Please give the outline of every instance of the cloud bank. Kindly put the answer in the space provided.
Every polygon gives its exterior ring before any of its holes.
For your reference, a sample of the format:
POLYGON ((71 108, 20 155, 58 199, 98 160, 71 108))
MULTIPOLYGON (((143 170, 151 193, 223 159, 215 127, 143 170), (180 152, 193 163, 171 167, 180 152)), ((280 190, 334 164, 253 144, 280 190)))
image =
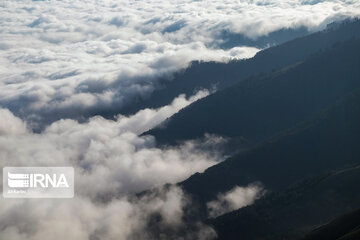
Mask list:
POLYGON ((25 199, 10 200, 0 199, 0 235, 2 239, 21 240, 43 240, 47 239, 60 240, 66 239, 87 240, 97 239, 106 240, 129 239, 139 240, 148 239, 197 239, 202 240, 214 238, 215 234, 211 228, 199 223, 196 227, 196 231, 185 233, 181 238, 175 235, 165 233, 161 235, 154 234, 152 229, 149 229, 149 223, 153 217, 160 218, 156 226, 162 230, 173 230, 175 233, 178 229, 185 228, 182 222, 183 210, 189 203, 187 196, 179 188, 173 187, 169 189, 161 189, 154 193, 141 197, 137 197, 130 198, 124 197, 113 200, 107 204, 95 203, 82 196, 67 200, 39 199, 25 199))
MULTIPOLYGON (((0 238, 15 240, 20 239, 82 239, 86 240, 101 239, 177 239, 176 232, 185 227, 182 220, 184 209, 192 202, 179 187, 159 187, 166 183, 175 183, 184 179, 196 172, 200 172, 224 159, 218 148, 225 140, 210 135, 201 140, 186 142, 176 147, 157 148, 153 136, 138 136, 143 132, 154 126, 192 102, 207 95, 208 91, 200 91, 188 100, 182 94, 169 105, 156 109, 145 109, 132 116, 119 115, 115 121, 96 116, 83 123, 70 119, 60 120, 50 125, 41 133, 33 133, 22 120, 15 116, 7 109, 0 109, 0 166, 73 166, 75 170, 75 197, 71 199, 0 199, 0 238), (151 188, 156 188, 138 197, 133 194, 151 188), (156 229, 152 229, 150 222, 156 220, 156 229), (160 231, 167 233, 159 237, 155 234, 160 231), (204 145, 210 146, 208 151, 204 151, 204 145)), ((214 235, 214 230, 198 222, 194 231, 186 235, 185 239, 211 239, 214 235)))
POLYGON ((122 107, 138 98, 147 98, 157 87, 157 79, 161 76, 168 76, 175 71, 185 67, 193 60, 204 60, 227 61, 232 58, 252 57, 259 49, 244 46, 240 46, 227 50, 218 49, 214 43, 223 41, 220 33, 225 30, 231 33, 241 33, 253 39, 281 28, 305 26, 311 29, 320 29, 328 22, 341 18, 359 15, 360 3, 355 0, 338 0, 320 1, 298 0, 258 0, 226 1, 221 0, 207 1, 177 0, 169 2, 148 0, 136 1, 131 0, 119 1, 113 0, 99 1, 81 0, 47 1, 16 0, 0 2, 0 105, 10 110, 28 122, 30 127, 35 127, 42 122, 51 122, 64 118, 77 119, 110 109, 120 111, 122 107))
POLYGON ((223 139, 210 136, 202 141, 188 141, 177 147, 157 148, 155 139, 151 136, 137 136, 140 134, 157 125, 185 106, 198 99, 207 95, 208 91, 200 91, 195 95, 187 99, 182 95, 175 99, 170 105, 155 109, 149 109, 141 110, 136 114, 128 117, 119 115, 116 121, 105 119, 99 116, 93 117, 83 124, 71 119, 60 120, 52 124, 39 134, 34 133, 27 129, 26 124, 20 119, 16 117, 7 109, 0 109, 0 157, 2 166, 75 166, 76 176, 82 176, 77 179, 77 193, 83 193, 94 198, 130 192, 137 192, 167 183, 175 183, 198 171, 202 171, 222 159, 221 155, 214 150, 213 152, 203 152, 203 145, 210 144, 215 146, 223 141, 223 139))
MULTIPOLYGON (((192 202, 181 189, 176 187, 158 188, 165 183, 176 183, 221 161, 223 157, 219 148, 225 139, 207 135, 203 140, 188 141, 175 147, 158 148, 153 137, 139 135, 157 125, 187 105, 207 95, 208 91, 201 91, 189 98, 181 95, 170 104, 158 109, 144 109, 132 116, 119 115, 112 121, 94 114, 114 108, 118 110, 137 99, 148 97, 158 86, 159 77, 170 77, 172 73, 186 67, 193 60, 228 61, 233 58, 244 58, 253 56, 259 49, 243 46, 238 46, 227 50, 217 47, 222 41, 221 32, 239 33, 253 39, 279 29, 305 26, 311 30, 323 28, 326 23, 349 16, 359 16, 360 3, 355 0, 310 1, 306 0, 279 0, 205 1, 177 0, 167 2, 155 0, 125 1, 107 0, 100 1, 80 0, 46 1, 14 0, 0 2, 0 165, 5 166, 74 166, 76 181, 75 198, 67 200, 15 199, 0 199, 0 237, 6 239, 86 239, 90 240, 107 239, 177 239, 166 234, 168 229, 184 230, 182 219, 186 207, 192 202), (155 218, 159 221, 156 227, 166 235, 155 236, 148 224, 155 218), (150 188, 156 189, 140 197, 131 194, 150 188), (49 123, 40 134, 32 131, 44 122, 49 123)), ((208 204, 211 217, 252 203, 262 191, 256 185, 244 188, 238 187, 225 194, 220 194, 218 199, 208 204)), ((215 236, 213 230, 199 223, 194 233, 182 235, 183 239, 209 239, 215 236)))

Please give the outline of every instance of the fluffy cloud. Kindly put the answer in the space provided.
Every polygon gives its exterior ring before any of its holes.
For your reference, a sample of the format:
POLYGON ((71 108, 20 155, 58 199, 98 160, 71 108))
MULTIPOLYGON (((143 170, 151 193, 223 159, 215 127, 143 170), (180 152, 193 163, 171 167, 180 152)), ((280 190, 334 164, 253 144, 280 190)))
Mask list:
MULTIPOLYGON (((136 192, 180 181, 195 172, 200 172, 224 159, 218 146, 225 140, 214 136, 206 136, 201 140, 188 141, 175 147, 158 148, 153 137, 139 135, 160 123, 185 106, 207 95, 208 91, 202 91, 187 99, 182 94, 169 105, 158 109, 144 109, 132 116, 118 115, 114 121, 98 116, 87 118, 98 112, 121 108, 135 99, 148 97, 157 87, 157 80, 187 66, 191 60, 227 61, 232 58, 252 57, 259 49, 241 46, 226 50, 217 48, 223 30, 254 38, 284 27, 306 26, 310 29, 318 29, 334 19, 358 15, 360 3, 355 0, 310 1, 300 0, 203 1, 177 0, 169 2, 148 0, 136 1, 126 1, 107 0, 101 1, 81 0, 45 1, 15 0, 0 2, 0 132, 0 166, 74 166, 76 181, 75 198, 67 200, 15 199, 0 199, 0 237, 6 239, 54 239, 58 237, 72 239, 176 239, 176 236, 154 236, 148 224, 155 217, 161 220, 156 227, 164 233, 173 228, 186 232, 182 222, 184 208, 191 205, 191 201, 181 189, 174 187, 156 189, 140 197, 130 196, 136 192), (32 129, 43 122, 52 123, 39 133, 34 133, 32 129)), ((236 188, 208 204, 211 217, 252 203, 262 190, 256 186, 236 188)), ((208 239, 214 236, 213 230, 197 222, 195 233, 183 237, 191 239, 208 239)))
POLYGON ((250 205, 257 199, 263 196, 265 192, 260 184, 252 184, 246 187, 241 187, 237 186, 225 193, 221 193, 218 195, 216 200, 211 201, 207 203, 209 217, 216 217, 231 211, 250 205))
POLYGON ((208 91, 200 91, 195 95, 187 99, 182 95, 175 99, 170 105, 155 109, 145 109, 132 116, 125 116, 119 115, 115 121, 105 119, 99 116, 94 117, 83 123, 68 119, 55 122, 49 126, 40 134, 36 134, 26 129, 26 124, 7 110, 1 108, 0 156, 1 166, 74 166, 77 176, 82 176, 77 179, 77 192, 94 198, 130 192, 137 192, 167 183, 174 183, 183 179, 195 172, 202 171, 222 159, 220 154, 215 150, 211 152, 202 151, 204 145, 218 145, 223 139, 210 136, 205 139, 186 142, 176 147, 157 148, 155 140, 152 136, 139 137, 138 135, 157 125, 185 106, 198 99, 207 95, 208 91))
POLYGON ((259 49, 243 46, 227 50, 218 49, 213 43, 222 41, 220 33, 224 30, 234 33, 243 33, 252 39, 283 27, 296 27, 304 25, 311 29, 321 28, 331 20, 359 14, 359 2, 355 0, 332 0, 328 1, 288 0, 225 1, 221 0, 207 1, 177 0, 169 2, 148 0, 136 1, 128 0, 119 2, 115 0, 97 1, 84 0, 44 1, 18 0, 20 1, 1 1, 0 6, 0 104, 36 127, 41 121, 50 122, 63 118, 71 118, 78 119, 82 116, 90 116, 94 113, 114 109, 118 111, 125 105, 137 98, 147 98, 156 87, 156 79, 185 67, 193 60, 204 60, 227 61, 231 58, 252 57, 259 49))
POLYGON ((143 239, 212 239, 215 235, 212 229, 200 223, 196 225, 196 231, 187 234, 180 238, 175 235, 168 235, 166 234, 158 235, 154 229, 149 228, 149 223, 154 216, 159 219, 156 227, 158 228, 176 231, 185 227, 182 222, 183 210, 189 203, 189 200, 180 188, 172 187, 168 189, 160 189, 155 192, 146 195, 142 197, 135 197, 129 198, 125 197, 114 199, 110 202, 106 204, 98 203, 92 201, 82 196, 78 196, 73 199, 66 200, 36 199, 0 199, 0 235, 2 239, 21 240, 41 240, 50 238, 55 240, 70 239, 84 240, 97 239, 105 240, 126 239, 142 240, 143 239))
MULTIPOLYGON (((116 120, 108 120, 99 116, 94 117, 83 123, 68 119, 55 122, 40 133, 34 133, 26 127, 26 123, 15 116, 7 109, 0 109, 0 166, 73 166, 75 170, 75 199, 0 199, 0 237, 6 239, 61 239, 65 238, 72 239, 168 239, 169 235, 157 236, 158 231, 169 232, 174 235, 169 238, 176 239, 176 232, 186 227, 182 220, 184 209, 190 204, 190 200, 179 187, 158 187, 166 183, 174 183, 180 181, 194 173, 205 169, 223 159, 218 147, 224 140, 210 135, 201 140, 186 142, 176 147, 156 148, 154 137, 138 135, 154 126, 192 102, 207 95, 208 91, 200 91, 188 100, 182 94, 169 105, 156 109, 143 110, 132 116, 118 116, 116 120), (138 197, 132 194, 151 188, 156 188, 138 197), (158 218, 155 230, 148 223, 158 218), (210 146, 212 150, 204 151, 204 145, 210 146)), ((188 235, 185 239, 208 239, 214 237, 214 230, 198 222, 195 226, 195 231, 188 235)))
POLYGON ((23 134, 27 131, 27 127, 25 123, 20 119, 16 117, 7 109, 1 109, 0 107, 0 120, 1 118, 0 125, 0 136, 5 135, 12 135, 23 134))

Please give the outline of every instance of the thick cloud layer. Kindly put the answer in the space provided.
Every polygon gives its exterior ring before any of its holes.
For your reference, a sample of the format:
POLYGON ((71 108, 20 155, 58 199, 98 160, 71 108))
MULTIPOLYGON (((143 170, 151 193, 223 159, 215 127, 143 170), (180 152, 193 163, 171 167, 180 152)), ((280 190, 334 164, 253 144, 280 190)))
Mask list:
POLYGON ((189 141, 177 147, 171 147, 162 149, 156 148, 155 139, 151 136, 138 137, 141 133, 157 125, 180 109, 194 101, 206 95, 207 91, 201 91, 189 99, 179 96, 170 105, 154 110, 149 109, 143 110, 132 116, 118 116, 116 121, 105 119, 99 116, 91 118, 87 123, 81 123, 68 119, 55 122, 38 135, 26 129, 24 122, 5 109, 0 110, 2 127, 0 124, 0 158, 2 166, 74 166, 78 177, 76 181, 77 192, 93 198, 130 192, 137 192, 167 183, 174 183, 183 179, 196 172, 201 171, 221 160, 216 148, 211 152, 203 152, 204 145, 218 145, 223 139, 209 136, 202 141, 189 141))
MULTIPOLYGON (((181 189, 174 187, 158 189, 141 197, 128 197, 133 193, 165 184, 178 182, 196 172, 200 172, 224 159, 218 148, 225 140, 214 136, 206 136, 201 140, 188 141, 176 147, 157 148, 153 137, 140 135, 192 102, 207 95, 208 91, 201 91, 189 99, 181 95, 169 105, 158 109, 145 109, 132 116, 117 116, 116 120, 108 120, 98 116, 79 122, 73 119, 114 108, 118 109, 137 98, 147 98, 156 87, 159 76, 170 76, 173 72, 185 67, 193 60, 227 61, 232 58, 252 57, 259 49, 243 46, 225 50, 216 47, 223 41, 221 31, 244 34, 252 39, 280 28, 306 26, 311 30, 321 28, 327 23, 337 19, 359 14, 360 4, 357 0, 333 0, 325 1, 293 0, 192 1, 188 0, 160 1, 75 0, 49 1, 12 0, 0 1, 0 166, 74 166, 76 181, 75 198, 67 200, 15 199, 0 199, 0 239, 7 239, 90 239, 152 239, 148 223, 154 215, 160 216, 160 223, 156 227, 161 229, 181 229, 183 210, 192 202, 181 189), (40 133, 34 133, 31 129, 44 122, 54 122, 40 133)), ((219 200, 209 203, 210 215, 214 216, 252 203, 261 190, 253 185, 248 188, 238 188, 219 196, 219 200)), ((199 223, 194 235, 184 235, 185 239, 208 239, 214 236, 213 230, 199 223)), ((164 235, 165 240, 177 238, 164 235)))
POLYGON ((242 33, 251 38, 255 38, 281 28, 290 27, 306 26, 311 29, 321 28, 324 24, 336 19, 359 14, 360 4, 357 0, 335 0, 323 1, 293 0, 195 1, 190 0, 156 1, 150 0, 134 1, 130 0, 122 1, 111 0, 101 1, 80 0, 46 1, 15 0, 0 2, 0 104, 35 126, 44 119, 50 121, 65 118, 73 118, 107 109, 119 109, 137 97, 147 97, 156 87, 156 79, 187 66, 191 60, 208 60, 225 61, 233 57, 240 58, 249 57, 255 54, 257 49, 244 46, 226 50, 217 49, 214 43, 222 41, 220 33, 224 30, 233 33, 242 33))
MULTIPOLYGON (((160 188, 139 197, 128 197, 142 190, 158 187, 166 183, 176 183, 196 172, 200 172, 223 159, 218 147, 225 140, 212 136, 207 136, 202 140, 186 142, 176 147, 159 149, 155 145, 155 139, 150 136, 137 136, 143 132, 156 125, 190 103, 209 94, 205 91, 201 91, 187 100, 182 94, 169 105, 155 110, 148 109, 143 110, 132 116, 118 116, 116 121, 108 120, 98 116, 90 119, 85 123, 80 123, 70 119, 57 121, 45 129, 42 133, 36 134, 27 128, 26 123, 16 117, 8 109, 0 109, 0 166, 73 166, 75 170, 75 199, 0 199, 0 237, 6 239, 66 239, 150 239, 154 237, 148 223, 154 215, 159 216, 161 220, 157 224, 157 228, 176 231, 184 227, 182 222, 183 210, 190 204, 190 200, 178 187, 160 188), (213 150, 204 151, 204 146, 208 146, 213 150)), ((214 236, 213 230, 197 222, 196 230, 185 238, 192 239, 208 239, 214 236)))
POLYGON ((165 239, 183 239, 203 240, 212 239, 215 235, 214 230, 198 222, 195 226, 195 231, 190 232, 187 230, 180 238, 175 234, 164 234, 160 236, 155 235, 149 226, 149 221, 155 216, 162 219, 156 224, 158 228, 174 232, 185 227, 182 221, 183 212, 184 208, 190 204, 189 200, 182 190, 175 187, 168 189, 161 189, 154 193, 141 197, 137 197, 129 198, 125 197, 114 199, 110 202, 106 204, 96 203, 82 196, 67 200, 39 199, 20 199, 12 200, 0 198, 0 235, 1 239, 21 240, 44 240, 48 239, 59 240, 68 239, 75 240, 92 240, 94 239, 105 240, 131 239, 135 240, 152 239, 156 240, 165 239))

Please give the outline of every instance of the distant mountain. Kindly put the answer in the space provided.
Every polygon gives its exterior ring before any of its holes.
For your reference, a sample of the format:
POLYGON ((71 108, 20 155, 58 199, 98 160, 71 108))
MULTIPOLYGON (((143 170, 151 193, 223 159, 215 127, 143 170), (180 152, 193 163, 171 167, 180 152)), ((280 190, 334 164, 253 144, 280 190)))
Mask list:
MULTIPOLYGON (((218 45, 214 44, 219 47, 225 49, 229 49, 238 46, 248 46, 260 48, 264 48, 273 46, 278 45, 291 40, 302 37, 311 33, 304 25, 299 27, 291 28, 282 28, 278 30, 274 31, 262 36, 256 38, 252 38, 245 36, 247 35, 237 33, 233 33, 225 29, 219 34, 216 39, 222 39, 218 45)), ((350 18, 346 18, 346 19, 329 23, 326 27, 326 30, 336 29, 343 24, 351 23, 354 20, 350 18)))
POLYGON ((326 30, 293 40, 277 46, 268 48, 258 53, 252 59, 232 61, 228 63, 202 62, 193 62, 190 67, 183 71, 176 73, 171 79, 165 78, 159 81, 155 91, 150 98, 140 98, 136 100, 131 104, 124 108, 108 112, 97 113, 108 117, 112 117, 116 113, 130 114, 144 108, 156 108, 170 103, 178 95, 184 93, 187 95, 193 94, 196 90, 204 88, 211 89, 214 85, 219 90, 223 89, 232 85, 251 76, 279 69, 296 63, 305 59, 310 55, 322 49, 328 48, 337 42, 360 37, 360 20, 354 20, 339 24, 335 27, 327 28, 326 30))
POLYGON ((260 48, 264 48, 273 46, 278 45, 291 40, 310 34, 310 33, 306 27, 300 27, 296 28, 283 28, 275 31, 263 36, 254 39, 250 38, 243 34, 238 34, 230 32, 226 30, 222 31, 217 37, 217 39, 223 39, 217 46, 223 49, 229 49, 238 46, 247 46, 260 48))
POLYGON ((313 55, 306 60, 278 71, 246 79, 229 88, 218 92, 198 101, 171 117, 166 123, 165 127, 156 128, 146 133, 154 135, 159 142, 163 144, 175 143, 177 141, 198 138, 208 133, 243 139, 253 144, 262 141, 279 132, 292 126, 298 122, 302 121, 311 116, 356 88, 360 87, 360 41, 358 37, 346 42, 338 43, 326 50, 321 51, 313 55))
POLYGON ((355 209, 357 210, 352 211, 333 220, 329 223, 325 225, 319 227, 313 230, 309 233, 303 238, 300 240, 324 240, 322 239, 331 240, 356 240, 360 239, 360 209, 355 209))

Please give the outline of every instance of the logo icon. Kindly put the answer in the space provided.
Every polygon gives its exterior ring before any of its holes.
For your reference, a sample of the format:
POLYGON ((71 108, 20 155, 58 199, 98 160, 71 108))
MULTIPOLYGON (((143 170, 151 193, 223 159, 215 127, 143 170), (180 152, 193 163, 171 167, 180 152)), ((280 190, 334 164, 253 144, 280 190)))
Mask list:
POLYGON ((74 195, 74 169, 71 167, 3 167, 3 196, 6 198, 72 198, 74 195))
POLYGON ((24 188, 29 187, 29 174, 16 174, 8 173, 8 186, 12 188, 24 188))

